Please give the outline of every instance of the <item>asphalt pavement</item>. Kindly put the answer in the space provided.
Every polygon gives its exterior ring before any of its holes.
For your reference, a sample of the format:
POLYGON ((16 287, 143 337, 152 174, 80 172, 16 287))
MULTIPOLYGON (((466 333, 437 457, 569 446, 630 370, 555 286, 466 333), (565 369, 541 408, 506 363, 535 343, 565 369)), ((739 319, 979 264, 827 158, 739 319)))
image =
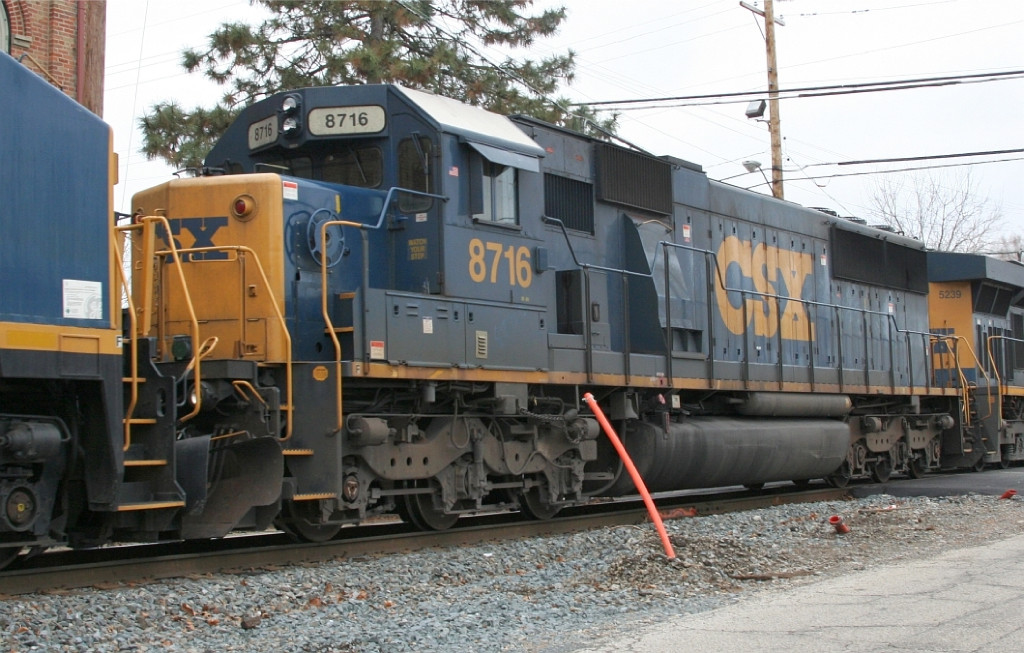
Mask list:
POLYGON ((852 484, 849 489, 854 497, 862 497, 878 494, 888 494, 901 497, 912 496, 952 496, 972 492, 977 494, 994 495, 1002 495, 1007 489, 1015 489, 1024 496, 1024 467, 1013 467, 1006 469, 989 469, 980 473, 967 471, 951 473, 930 474, 920 479, 895 478, 884 484, 852 484))

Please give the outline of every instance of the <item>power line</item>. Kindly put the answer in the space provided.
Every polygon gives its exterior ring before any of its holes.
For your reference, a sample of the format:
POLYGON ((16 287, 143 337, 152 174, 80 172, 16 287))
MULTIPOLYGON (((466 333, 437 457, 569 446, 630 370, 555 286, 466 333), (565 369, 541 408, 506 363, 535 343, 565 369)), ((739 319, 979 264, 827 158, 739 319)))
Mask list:
POLYGON ((814 17, 830 15, 838 15, 876 13, 884 11, 896 10, 926 6, 931 6, 941 4, 948 4, 957 0, 940 0, 937 2, 927 2, 914 4, 875 8, 853 9, 840 11, 822 12, 816 12, 792 14, 787 15, 787 17, 814 17))
MULTIPOLYGON (((846 94, 944 86, 966 83, 979 83, 1021 78, 1024 74, 1024 70, 1001 71, 1002 72, 922 78, 876 82, 800 87, 789 89, 780 89, 778 93, 782 99, 846 94)), ((765 97, 765 91, 750 91, 651 98, 643 98, 574 103, 573 106, 595 106, 631 105, 648 103, 652 106, 638 107, 642 109, 663 108, 670 106, 699 106, 711 104, 736 103, 759 99, 765 97), (665 102, 683 102, 687 103, 673 105, 655 104, 665 102)), ((631 110, 625 106, 618 106, 618 110, 631 110)))
POLYGON ((884 163, 892 163, 927 160, 970 157, 977 156, 989 156, 1011 154, 1024 153, 1024 148, 1018 148, 1015 149, 956 153, 907 157, 872 159, 856 160, 839 162, 810 164, 806 167, 833 165, 839 166, 884 163))
MULTIPOLYGON (((1011 157, 1013 158, 997 159, 984 161, 952 163, 930 166, 919 166, 882 170, 865 171, 824 175, 810 175, 804 177, 810 181, 848 177, 907 172, 969 166, 993 163, 999 163, 1020 161, 1024 160, 1024 157, 1011 157)), ((748 190, 763 185, 763 181, 746 188, 748 190)))

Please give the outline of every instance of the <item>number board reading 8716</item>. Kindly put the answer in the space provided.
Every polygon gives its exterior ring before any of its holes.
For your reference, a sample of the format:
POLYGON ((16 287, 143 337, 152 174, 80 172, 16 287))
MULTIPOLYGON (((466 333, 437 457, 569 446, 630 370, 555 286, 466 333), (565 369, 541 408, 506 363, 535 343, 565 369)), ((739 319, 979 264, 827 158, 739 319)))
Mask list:
POLYGON ((250 151, 276 142, 278 136, 276 115, 251 123, 248 130, 248 144, 250 151))
POLYGON ((312 109, 308 117, 309 131, 314 135, 321 136, 378 133, 384 130, 386 126, 386 115, 383 107, 372 105, 362 106, 330 107, 323 107, 312 109))

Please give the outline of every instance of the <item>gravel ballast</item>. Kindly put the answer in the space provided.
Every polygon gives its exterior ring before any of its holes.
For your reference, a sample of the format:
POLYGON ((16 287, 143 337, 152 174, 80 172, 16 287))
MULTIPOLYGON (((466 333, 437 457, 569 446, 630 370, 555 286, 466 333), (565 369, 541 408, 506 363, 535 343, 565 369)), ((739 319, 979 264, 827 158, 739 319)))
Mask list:
POLYGON ((897 498, 879 495, 851 501, 786 505, 740 513, 672 519, 665 523, 678 560, 668 561, 652 524, 599 529, 585 533, 332 561, 311 566, 165 581, 108 589, 90 589, 4 598, 0 603, 0 651, 179 651, 184 652, 259 651, 289 652, 504 651, 568 652, 592 644, 596 638, 675 615, 709 610, 749 595, 883 564, 983 544, 1021 533, 1024 522, 1024 500, 973 495, 947 498, 897 498), (840 535, 827 521, 831 515, 841 515, 851 532, 840 535))

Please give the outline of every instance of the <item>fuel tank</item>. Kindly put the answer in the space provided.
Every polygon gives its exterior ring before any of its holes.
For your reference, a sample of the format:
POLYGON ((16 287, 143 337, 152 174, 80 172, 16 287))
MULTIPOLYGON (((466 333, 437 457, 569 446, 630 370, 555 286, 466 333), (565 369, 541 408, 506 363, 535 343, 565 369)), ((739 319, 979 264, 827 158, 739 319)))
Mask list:
MULTIPOLYGON (((845 459, 850 440, 849 426, 842 421, 821 419, 742 419, 723 417, 695 417, 680 423, 670 423, 667 432, 662 426, 632 419, 626 427, 623 439, 627 450, 649 490, 653 492, 820 478, 836 471, 845 459)), ((623 473, 606 493, 611 496, 635 493, 635 488, 628 474, 623 473)))

